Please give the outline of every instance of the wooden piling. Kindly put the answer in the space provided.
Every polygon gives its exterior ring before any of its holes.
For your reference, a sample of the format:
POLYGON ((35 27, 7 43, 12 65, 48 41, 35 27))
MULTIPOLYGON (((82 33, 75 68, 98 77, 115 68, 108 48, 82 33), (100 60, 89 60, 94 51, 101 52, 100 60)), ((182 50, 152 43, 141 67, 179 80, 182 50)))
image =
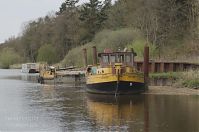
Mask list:
POLYGON ((144 48, 144 66, 143 64, 144 68, 143 66, 144 72, 144 82, 145 80, 146 89, 148 89, 148 85, 149 75, 149 46, 146 44, 144 48))
POLYGON ((87 49, 85 47, 83 50, 84 63, 84 64, 86 68, 88 64, 87 59, 87 49))
POLYGON ((96 46, 91 47, 93 48, 93 65, 97 65, 97 53, 96 46))

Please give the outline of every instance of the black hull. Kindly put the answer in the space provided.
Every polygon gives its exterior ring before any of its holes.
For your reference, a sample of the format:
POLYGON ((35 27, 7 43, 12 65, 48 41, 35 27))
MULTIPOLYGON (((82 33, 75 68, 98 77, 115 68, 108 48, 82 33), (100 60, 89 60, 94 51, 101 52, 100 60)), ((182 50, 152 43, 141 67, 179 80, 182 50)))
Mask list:
POLYGON ((118 87, 117 89, 117 83, 116 81, 114 82, 108 82, 93 84, 87 84, 87 92, 91 93, 102 94, 136 94, 141 93, 145 91, 145 87, 144 83, 133 82, 121 81, 119 82, 118 87))

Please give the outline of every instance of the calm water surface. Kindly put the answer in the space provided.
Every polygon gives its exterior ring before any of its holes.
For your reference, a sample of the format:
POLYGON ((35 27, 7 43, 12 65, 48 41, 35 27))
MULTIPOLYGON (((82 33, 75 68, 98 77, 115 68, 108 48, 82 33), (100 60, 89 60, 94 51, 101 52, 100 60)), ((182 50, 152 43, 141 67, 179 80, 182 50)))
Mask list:
POLYGON ((114 96, 94 95, 85 93, 85 86, 80 84, 50 85, 43 85, 36 83, 36 75, 28 75, 20 73, 20 70, 0 70, 0 131, 54 131, 120 131, 143 132, 199 132, 199 96, 175 95, 144 95, 124 96, 120 96, 116 98, 114 96))

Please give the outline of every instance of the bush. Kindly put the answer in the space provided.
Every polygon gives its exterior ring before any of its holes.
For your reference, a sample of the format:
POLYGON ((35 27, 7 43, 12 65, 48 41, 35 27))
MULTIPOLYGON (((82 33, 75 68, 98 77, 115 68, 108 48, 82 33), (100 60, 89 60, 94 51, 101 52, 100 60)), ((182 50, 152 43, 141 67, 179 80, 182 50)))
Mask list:
POLYGON ((165 78, 168 79, 169 78, 178 79, 181 74, 180 72, 164 72, 162 73, 150 73, 149 76, 150 78, 157 79, 165 78))
POLYGON ((40 62, 48 62, 46 63, 51 64, 57 62, 57 57, 56 52, 53 46, 49 44, 44 44, 46 45, 41 46, 38 52, 37 61, 40 62))
MULTIPOLYGON (((142 38, 137 38, 137 39, 132 42, 132 43, 127 46, 129 49, 132 48, 133 48, 135 52, 136 52, 138 57, 141 58, 143 58, 144 54, 144 47, 146 43, 146 41, 142 38)), ((156 46, 153 44, 149 43, 148 46, 149 44, 149 50, 150 58, 154 58, 157 54, 156 46)))
POLYGON ((76 66, 80 67, 84 66, 83 50, 85 47, 87 50, 87 52, 88 64, 92 64, 92 46, 95 46, 93 45, 95 44, 90 43, 86 44, 86 45, 75 48, 69 51, 67 55, 65 57, 63 61, 61 62, 62 66, 76 66))
POLYGON ((195 79, 196 80, 184 80, 182 83, 182 84, 184 87, 193 88, 199 88, 199 80, 195 79))
POLYGON ((185 72, 181 75, 182 81, 181 82, 182 86, 192 88, 199 88, 199 69, 198 71, 196 70, 191 70, 186 72, 185 72))
POLYGON ((83 66, 84 64, 82 50, 83 48, 87 48, 88 60, 88 64, 92 64, 92 46, 96 45, 98 53, 99 52, 103 52, 105 50, 103 49, 109 48, 113 50, 113 51, 117 51, 120 47, 121 50, 125 48, 129 44, 136 40, 141 36, 139 32, 131 29, 122 29, 114 31, 108 30, 104 30, 100 32, 97 34, 96 35, 93 41, 83 46, 78 47, 73 49, 67 54, 62 62, 62 65, 68 65, 83 66))
POLYGON ((19 63, 21 58, 13 49, 9 48, 5 48, 1 51, 0 56, 0 67, 3 68, 7 69, 11 66, 10 65, 16 64, 14 63, 19 63))
POLYGON ((124 28, 126 29, 115 30, 117 31, 106 30, 102 31, 97 34, 96 35, 93 41, 93 43, 97 46, 98 50, 98 51, 102 52, 105 48, 109 48, 113 50, 114 51, 118 50, 120 47, 121 51, 123 49, 128 45, 126 44, 133 43, 131 42, 135 40, 140 36, 140 32, 136 31, 137 30, 128 29, 124 28))

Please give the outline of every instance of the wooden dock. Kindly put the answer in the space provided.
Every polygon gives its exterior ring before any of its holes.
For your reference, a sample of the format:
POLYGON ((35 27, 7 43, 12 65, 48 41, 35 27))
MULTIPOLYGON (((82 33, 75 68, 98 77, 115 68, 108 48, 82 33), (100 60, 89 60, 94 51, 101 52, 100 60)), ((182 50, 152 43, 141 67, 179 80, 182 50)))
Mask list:
POLYGON ((58 76, 62 76, 60 75, 65 76, 84 76, 85 75, 85 71, 79 70, 64 70, 62 71, 56 71, 56 73, 58 76))
MULTIPOLYGON (((195 63, 182 62, 166 61, 167 62, 159 61, 150 61, 149 64, 149 72, 152 73, 170 72, 175 72, 186 71, 192 69, 199 69, 199 64, 195 63)), ((141 61, 136 61, 135 64, 136 68, 138 71, 142 71, 143 73, 143 62, 141 61)))

